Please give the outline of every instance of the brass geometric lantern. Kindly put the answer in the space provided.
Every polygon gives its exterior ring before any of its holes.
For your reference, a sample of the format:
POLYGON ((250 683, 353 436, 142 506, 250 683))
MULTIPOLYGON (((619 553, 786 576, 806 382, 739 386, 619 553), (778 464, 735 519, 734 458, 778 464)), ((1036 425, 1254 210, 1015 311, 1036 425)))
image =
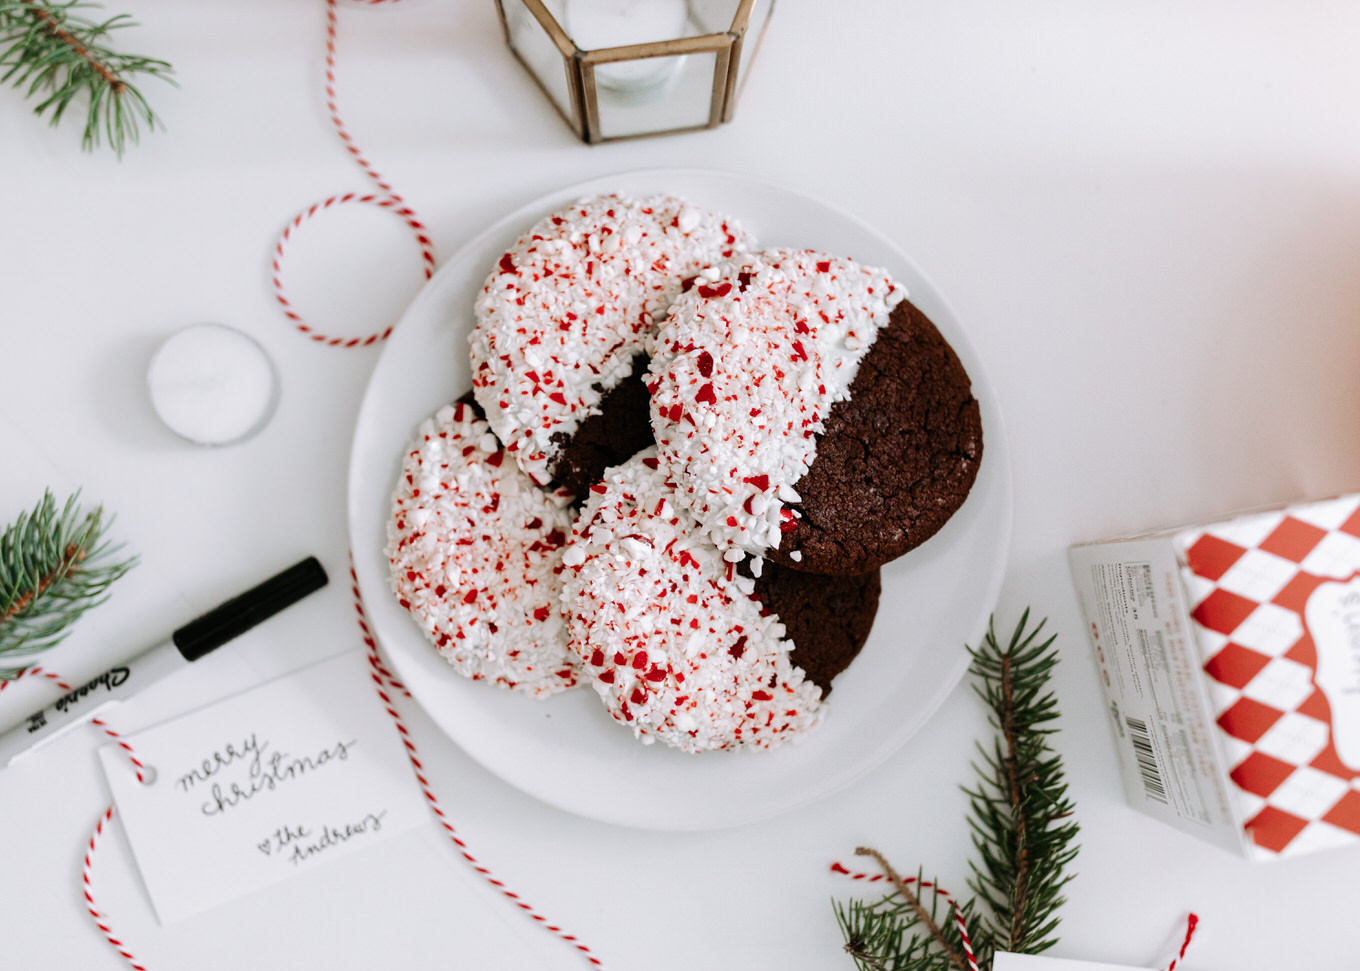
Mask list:
POLYGON ((496 0, 507 43, 578 137, 588 143, 711 128, 731 119, 776 0, 496 0))

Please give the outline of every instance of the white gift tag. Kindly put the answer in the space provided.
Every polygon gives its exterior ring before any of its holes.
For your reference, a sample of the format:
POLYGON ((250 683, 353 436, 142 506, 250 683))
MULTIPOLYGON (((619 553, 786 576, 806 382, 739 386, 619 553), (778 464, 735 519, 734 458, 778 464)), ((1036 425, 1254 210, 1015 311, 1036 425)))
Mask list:
POLYGON ((1141 969, 1129 966, 1055 958, 1038 955, 1022 955, 1005 952, 999 952, 994 955, 993 971, 1145 971, 1141 969))
POLYGON ((139 758, 156 772, 151 785, 141 784, 125 753, 114 744, 101 749, 99 754, 135 858, 160 922, 165 925, 251 893, 300 871, 339 858, 431 821, 398 735, 374 693, 364 653, 346 653, 126 738, 139 758))

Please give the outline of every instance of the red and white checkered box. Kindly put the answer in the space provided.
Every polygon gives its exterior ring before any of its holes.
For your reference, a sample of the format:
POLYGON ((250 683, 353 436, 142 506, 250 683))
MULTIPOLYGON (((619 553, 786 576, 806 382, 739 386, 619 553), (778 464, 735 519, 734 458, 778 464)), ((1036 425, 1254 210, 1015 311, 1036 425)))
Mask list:
POLYGON ((1068 557, 1086 618, 1131 802, 1152 815, 1258 860, 1360 843, 1360 494, 1232 517, 1221 522, 1072 547, 1068 557))

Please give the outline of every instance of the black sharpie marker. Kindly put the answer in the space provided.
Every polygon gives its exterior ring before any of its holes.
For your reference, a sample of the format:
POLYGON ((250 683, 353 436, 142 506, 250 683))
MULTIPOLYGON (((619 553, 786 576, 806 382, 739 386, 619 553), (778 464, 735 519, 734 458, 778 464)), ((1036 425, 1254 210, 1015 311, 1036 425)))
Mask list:
POLYGON ((123 700, 202 657, 328 583, 325 571, 316 559, 311 556, 176 630, 171 637, 66 693, 0 737, 0 766, 7 766, 24 755, 94 717, 113 704, 123 700))

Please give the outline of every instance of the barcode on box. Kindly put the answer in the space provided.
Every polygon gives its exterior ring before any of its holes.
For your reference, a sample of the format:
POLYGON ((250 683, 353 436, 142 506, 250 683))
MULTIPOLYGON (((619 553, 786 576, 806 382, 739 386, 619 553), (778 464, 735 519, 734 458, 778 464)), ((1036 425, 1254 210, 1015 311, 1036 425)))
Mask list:
POLYGON ((1167 804, 1167 796, 1146 722, 1126 715, 1125 720, 1129 730, 1134 752, 1145 793, 1148 797, 1164 804, 1167 804))
POLYGON ((1231 780, 1214 741, 1219 728, 1213 721, 1195 620, 1187 607, 1188 592, 1178 553, 1179 532, 1168 532, 1073 547, 1068 555, 1086 619, 1106 705, 1110 706, 1122 784, 1132 806, 1189 833, 1206 838, 1235 853, 1244 852, 1244 831, 1230 801, 1231 780))

